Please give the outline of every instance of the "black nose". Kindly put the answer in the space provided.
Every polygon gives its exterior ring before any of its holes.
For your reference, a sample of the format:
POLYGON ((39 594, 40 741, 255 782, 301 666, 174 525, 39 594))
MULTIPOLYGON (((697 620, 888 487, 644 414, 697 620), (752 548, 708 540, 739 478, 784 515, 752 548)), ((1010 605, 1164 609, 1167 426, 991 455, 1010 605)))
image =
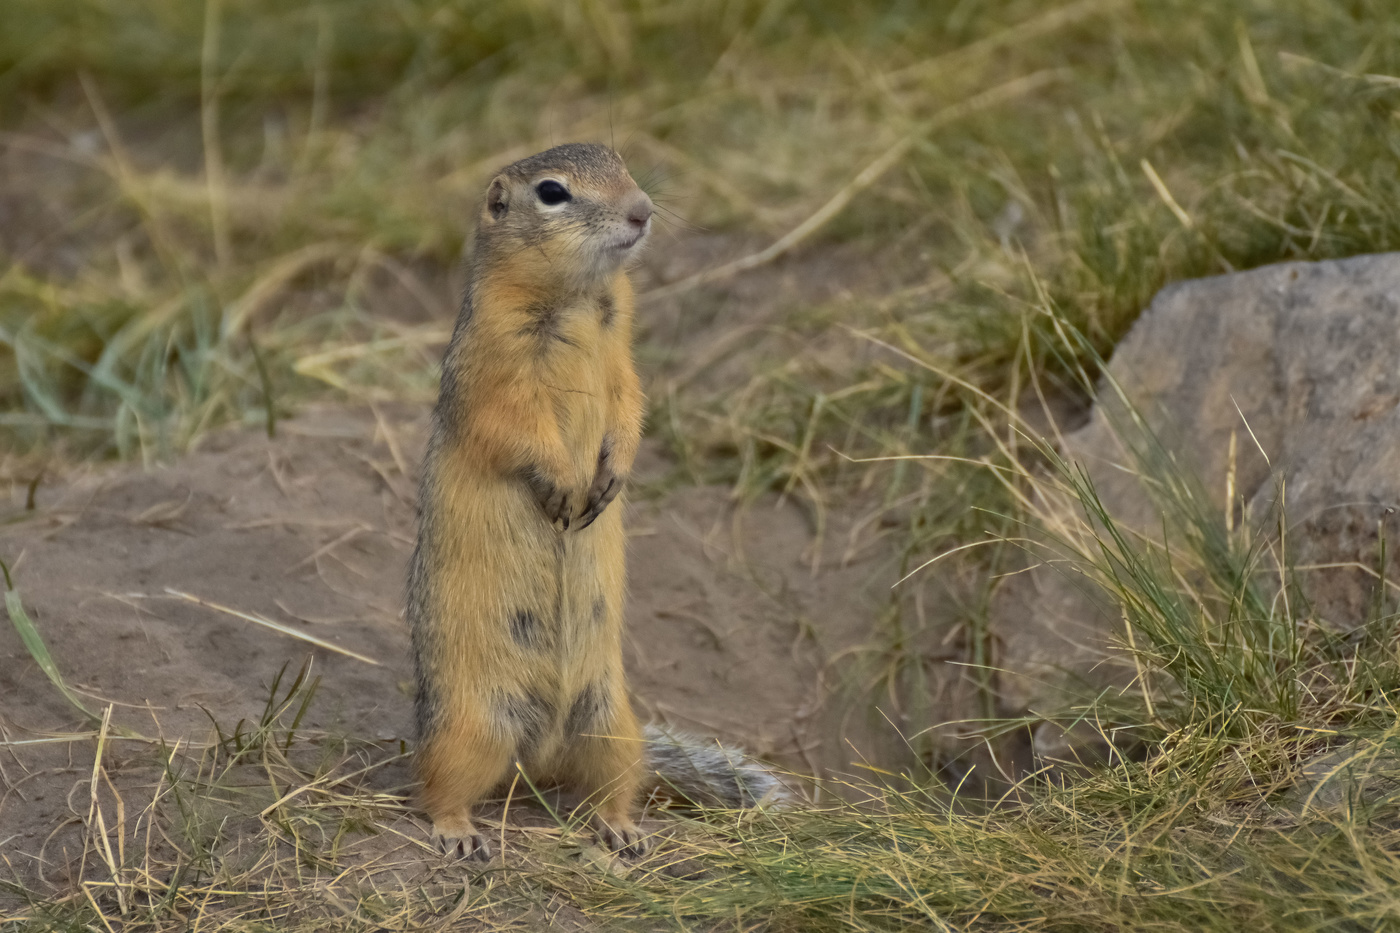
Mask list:
POLYGON ((653 206, 648 196, 638 191, 638 195, 633 201, 627 211, 627 221, 633 226, 639 229, 643 228, 652 215, 653 206))

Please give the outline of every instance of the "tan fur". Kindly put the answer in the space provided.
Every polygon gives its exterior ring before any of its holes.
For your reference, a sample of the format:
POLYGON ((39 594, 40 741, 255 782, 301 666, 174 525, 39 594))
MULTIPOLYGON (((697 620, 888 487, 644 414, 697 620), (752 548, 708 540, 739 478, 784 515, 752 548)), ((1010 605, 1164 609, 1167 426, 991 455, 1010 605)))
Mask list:
POLYGON ((471 824, 471 806, 523 770, 532 782, 571 785, 589 798, 601 833, 614 847, 638 850, 642 842, 632 818, 643 773, 641 735, 626 692, 621 656, 626 551, 620 497, 582 528, 587 505, 613 473, 620 484, 633 466, 642 428, 643 398, 630 353, 634 297, 625 269, 649 227, 650 205, 613 152, 605 147, 572 145, 552 150, 506 168, 491 185, 481 219, 466 300, 444 362, 443 385, 423 472, 419 538, 410 574, 408 600, 419 688, 419 743, 416 758, 423 803, 440 837, 466 855, 489 856, 487 843, 471 824), (564 208, 550 212, 537 188, 543 179, 561 182, 573 196, 564 208), (608 245, 641 231, 631 247, 608 245))

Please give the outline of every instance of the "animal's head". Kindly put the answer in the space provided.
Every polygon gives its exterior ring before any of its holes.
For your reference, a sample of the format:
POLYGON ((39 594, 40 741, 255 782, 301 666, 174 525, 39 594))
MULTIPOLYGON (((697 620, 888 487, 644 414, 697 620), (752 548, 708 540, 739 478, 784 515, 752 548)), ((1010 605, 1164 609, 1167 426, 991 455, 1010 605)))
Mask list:
POLYGON ((538 257, 542 274, 552 273, 579 280, 573 284, 582 285, 611 276, 637 256, 650 231, 653 206, 649 197, 638 187, 617 152, 605 145, 573 143, 555 147, 507 166, 489 184, 481 211, 479 241, 487 243, 497 255, 527 251, 538 257))

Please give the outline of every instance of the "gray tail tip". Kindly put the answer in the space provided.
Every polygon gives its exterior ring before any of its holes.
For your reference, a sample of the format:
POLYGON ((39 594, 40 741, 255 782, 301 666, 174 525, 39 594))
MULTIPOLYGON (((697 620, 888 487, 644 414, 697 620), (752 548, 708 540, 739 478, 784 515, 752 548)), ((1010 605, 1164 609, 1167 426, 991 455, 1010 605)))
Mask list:
POLYGON ((659 778, 652 795, 692 806, 730 809, 791 807, 799 802, 795 778, 757 760, 738 747, 721 744, 718 740, 657 724, 648 724, 644 730, 647 768, 659 778))

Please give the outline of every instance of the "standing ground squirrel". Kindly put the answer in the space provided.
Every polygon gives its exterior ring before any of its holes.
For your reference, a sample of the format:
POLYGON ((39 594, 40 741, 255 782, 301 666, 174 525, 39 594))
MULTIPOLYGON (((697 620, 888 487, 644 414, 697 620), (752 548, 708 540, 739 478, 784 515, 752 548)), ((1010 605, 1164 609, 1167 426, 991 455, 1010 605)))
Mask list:
POLYGON ((487 860, 490 846, 471 821, 471 807, 522 769, 533 783, 563 784, 585 794, 599 834, 613 849, 639 855, 647 847, 632 817, 643 783, 683 800, 737 807, 786 796, 774 775, 733 749, 652 726, 640 730, 626 691, 621 647, 625 582, 625 537, 618 498, 640 444, 644 399, 630 353, 634 297, 626 270, 650 231, 652 206, 612 148, 569 143, 514 163, 495 176, 486 193, 464 302, 448 347, 420 484, 418 540, 409 572, 407 609, 418 681, 416 761, 424 807, 445 850, 487 860))
POLYGON ((640 441, 644 399, 631 357, 633 293, 625 270, 650 231, 652 206, 612 148, 569 143, 514 163, 495 176, 486 193, 464 302, 449 343, 420 485, 418 538, 409 573, 408 610, 417 674, 418 769, 424 806, 441 841, 464 855, 489 858, 488 843, 471 822, 471 807, 513 774, 517 762, 532 781, 568 785, 588 795, 600 836, 614 849, 641 852, 644 843, 632 815, 644 773, 642 735, 626 692, 621 650, 625 548, 621 507, 610 508, 632 466, 640 441))
POLYGON ((471 822, 471 807, 522 768, 532 782, 566 784, 586 795, 600 835, 612 848, 639 855, 646 847, 632 815, 643 783, 684 800, 737 807, 786 796, 773 774, 732 749, 653 726, 640 730, 627 696, 621 652, 625 582, 625 537, 618 497, 640 444, 644 399, 631 357, 633 293, 625 270, 650 231, 652 205, 612 148, 569 143, 512 164, 488 186, 464 301, 449 344, 421 479, 418 540, 409 572, 407 609, 418 681, 416 759, 424 806, 445 849, 486 860, 490 847, 471 822))

